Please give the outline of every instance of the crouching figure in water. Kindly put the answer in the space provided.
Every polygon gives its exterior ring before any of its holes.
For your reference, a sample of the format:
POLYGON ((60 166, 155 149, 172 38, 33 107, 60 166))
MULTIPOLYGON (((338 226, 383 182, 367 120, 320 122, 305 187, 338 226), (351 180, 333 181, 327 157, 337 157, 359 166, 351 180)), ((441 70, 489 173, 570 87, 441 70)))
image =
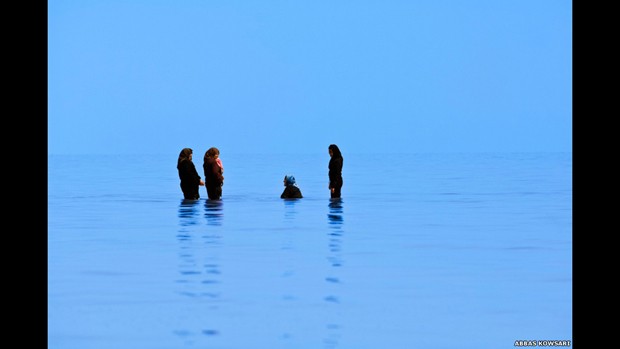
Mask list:
POLYGON ((281 193, 281 198, 285 199, 288 198, 301 198, 303 197, 301 192, 297 184, 296 183, 295 177, 291 175, 286 175, 283 181, 285 188, 282 194, 281 193))

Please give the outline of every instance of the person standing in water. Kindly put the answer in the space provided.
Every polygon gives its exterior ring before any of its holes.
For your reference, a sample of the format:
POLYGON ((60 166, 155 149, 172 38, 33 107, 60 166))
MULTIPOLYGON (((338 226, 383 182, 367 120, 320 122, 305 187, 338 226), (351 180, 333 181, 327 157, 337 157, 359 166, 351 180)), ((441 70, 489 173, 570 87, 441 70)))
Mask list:
POLYGON ((341 198, 341 188, 343 185, 342 171, 343 163, 343 158, 340 150, 336 144, 332 144, 328 146, 328 151, 331 159, 330 159, 328 167, 329 169, 329 183, 328 187, 330 191, 331 198, 341 198))
POLYGON ((281 198, 285 199, 292 198, 303 198, 302 194, 297 184, 294 176, 290 175, 286 175, 283 181, 285 188, 282 194, 281 193, 281 198))
POLYGON ((199 175, 192 160, 193 154, 193 150, 190 148, 183 148, 178 157, 177 167, 180 180, 180 186, 184 195, 184 199, 196 200, 200 198, 199 191, 199 186, 203 186, 205 184, 199 175))
POLYGON ((218 149, 214 147, 210 147, 206 152, 204 156, 203 168, 205 177, 205 185, 209 199, 216 200, 221 199, 222 193, 222 189, 224 178, 222 174, 224 169, 219 165, 217 161, 219 158, 220 153, 218 149))

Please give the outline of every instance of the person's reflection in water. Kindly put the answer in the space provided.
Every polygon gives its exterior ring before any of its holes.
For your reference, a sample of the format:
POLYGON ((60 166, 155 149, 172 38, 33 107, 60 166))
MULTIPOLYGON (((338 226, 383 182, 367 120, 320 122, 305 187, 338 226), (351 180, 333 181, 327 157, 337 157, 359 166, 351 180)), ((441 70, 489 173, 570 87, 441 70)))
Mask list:
POLYGON ((329 259, 333 267, 339 267, 343 264, 340 255, 343 232, 342 228, 343 222, 343 210, 342 199, 338 198, 330 199, 329 208, 328 221, 330 229, 329 236, 329 243, 330 257, 329 259))
POLYGON ((195 200, 183 199, 180 204, 178 213, 179 221, 179 230, 177 234, 177 238, 180 244, 180 251, 179 256, 181 260, 180 267, 181 265, 181 278, 175 281, 178 283, 187 283, 188 281, 187 276, 197 272, 190 270, 183 265, 191 265, 194 258, 191 250, 192 238, 192 227, 199 224, 199 217, 198 206, 199 200, 195 200))
MULTIPOLYGON (((202 236, 206 248, 204 250, 206 253, 203 266, 204 267, 203 274, 205 276, 201 282, 205 287, 213 288, 215 285, 220 283, 221 268, 220 267, 218 254, 222 236, 219 230, 214 228, 215 229, 207 229, 207 232, 202 236)), ((211 199, 205 201, 205 217, 207 221, 207 225, 218 226, 222 226, 223 212, 223 201, 219 200, 209 200, 211 199)), ((211 292, 207 294, 213 295, 214 298, 219 298, 217 293, 211 292)))
POLYGON ((296 214, 297 211, 295 206, 298 200, 299 199, 285 199, 283 200, 285 208, 284 218, 288 221, 293 219, 296 214))
MULTIPOLYGON (((344 234, 343 225, 344 221, 343 214, 343 202, 341 198, 332 198, 329 203, 328 224, 329 228, 328 233, 328 260, 330 263, 330 272, 325 279, 328 284, 330 292, 324 299, 327 303, 337 305, 342 301, 338 295, 338 290, 339 286, 342 281, 339 276, 339 271, 343 264, 343 260, 341 255, 342 249, 342 241, 344 234)), ((337 348, 340 335, 340 328, 339 321, 333 316, 328 316, 326 326, 327 335, 323 342, 325 348, 337 348)), ((334 312, 331 314, 338 314, 338 312, 334 312)))
MULTIPOLYGON (((219 255, 222 236, 218 227, 222 225, 223 215, 223 201, 207 199, 205 202, 205 216, 207 224, 214 227, 207 229, 206 233, 202 235, 204 246, 202 250, 204 254, 202 266, 201 289, 202 293, 209 301, 208 311, 213 312, 218 311, 220 304, 220 297, 222 272, 221 268, 219 255)), ((203 328, 201 334, 208 337, 219 335, 219 330, 211 328, 203 328)))
MULTIPOLYGON (((296 273, 296 269, 294 264, 295 256, 296 255, 294 242, 296 241, 294 234, 291 234, 291 230, 295 229, 295 215, 297 214, 296 203, 299 201, 296 199, 284 199, 284 221, 290 229, 281 234, 281 242, 280 247, 283 258, 280 264, 282 268, 281 277, 286 280, 285 287, 281 288, 283 300, 290 301, 294 300, 298 298, 294 287, 288 287, 294 283, 294 278, 296 273)), ((289 334, 283 333, 281 338, 287 338, 289 334)))
POLYGON ((198 224, 198 210, 197 206, 200 201, 198 200, 183 199, 180 204, 179 209, 178 217, 180 218, 180 224, 182 227, 194 225, 198 224))
MULTIPOLYGON (((220 296, 218 290, 214 288, 219 282, 220 268, 212 250, 206 249, 196 237, 204 231, 204 225, 200 219, 200 204, 203 200, 183 200, 179 207, 179 230, 177 237, 179 244, 179 277, 173 281, 178 285, 177 293, 182 296, 183 302, 198 302, 208 307, 204 311, 217 309, 217 302, 220 296)), ((187 344, 194 344, 197 339, 206 336, 218 336, 219 331, 208 325, 204 326, 194 322, 184 326, 177 326, 172 329, 172 333, 176 335, 187 344)), ((213 245, 211 237, 203 236, 207 245, 213 245)))
POLYGON ((180 220, 179 225, 180 225, 177 237, 180 249, 179 256, 181 260, 180 265, 180 273, 181 277, 175 282, 182 284, 190 282, 189 276, 200 273, 193 267, 195 258, 192 249, 192 235, 193 227, 199 225, 199 219, 198 206, 199 200, 183 200, 179 207, 179 213, 178 215, 180 220))
POLYGON ((212 200, 208 199, 210 200, 206 200, 205 207, 205 216, 207 220, 207 225, 213 225, 218 226, 222 224, 223 212, 223 201, 219 200, 212 200))

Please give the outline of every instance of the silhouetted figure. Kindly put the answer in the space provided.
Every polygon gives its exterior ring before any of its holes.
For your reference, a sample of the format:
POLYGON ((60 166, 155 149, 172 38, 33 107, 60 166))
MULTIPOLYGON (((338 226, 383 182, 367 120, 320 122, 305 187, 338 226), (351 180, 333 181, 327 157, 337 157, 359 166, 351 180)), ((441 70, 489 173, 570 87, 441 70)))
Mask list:
POLYGON ((206 152, 204 156, 203 168, 205 177, 205 185, 209 199, 216 200, 221 199, 222 193, 222 189, 224 178, 222 174, 223 171, 217 161, 220 153, 218 149, 214 147, 210 147, 206 152))
POLYGON ((177 165, 180 181, 180 185, 185 199, 196 200, 200 198, 199 193, 199 187, 205 184, 201 179, 196 170, 194 163, 192 162, 193 152, 192 148, 183 148, 179 155, 177 165))
POLYGON ((301 198, 303 197, 301 192, 297 184, 296 183, 295 177, 291 175, 286 175, 283 181, 285 188, 282 194, 281 193, 281 198, 285 199, 288 198, 301 198))
POLYGON ((343 163, 343 158, 339 148, 336 144, 332 144, 328 147, 328 151, 331 158, 328 165, 329 171, 329 187, 331 198, 341 198, 341 188, 343 185, 342 171, 343 163))

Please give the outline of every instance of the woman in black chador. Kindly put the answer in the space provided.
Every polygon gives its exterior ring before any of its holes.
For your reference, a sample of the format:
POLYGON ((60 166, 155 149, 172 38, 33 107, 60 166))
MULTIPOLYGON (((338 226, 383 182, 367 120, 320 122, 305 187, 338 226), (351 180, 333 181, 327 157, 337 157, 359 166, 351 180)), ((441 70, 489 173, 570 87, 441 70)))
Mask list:
POLYGON ((178 157, 177 167, 180 180, 180 185, 185 199, 196 200, 200 198, 199 193, 199 186, 205 185, 198 174, 194 164, 192 161, 193 151, 191 148, 183 148, 178 157))
POLYGON ((222 170, 220 166, 217 161, 219 157, 220 153, 218 149, 214 147, 210 147, 206 152, 204 156, 204 160, 203 167, 205 178, 205 185, 209 199, 213 200, 217 200, 221 199, 222 193, 222 189, 224 178, 222 174, 222 170))
POLYGON ((301 192, 297 184, 296 183, 295 177, 291 175, 286 175, 288 176, 285 176, 283 181, 285 188, 282 194, 281 193, 281 198, 285 199, 290 198, 301 198, 303 197, 301 192))
POLYGON ((342 173, 343 162, 343 158, 341 153, 337 145, 332 144, 328 147, 328 151, 331 158, 329 162, 329 187, 331 198, 341 198, 341 188, 343 184, 342 173))

